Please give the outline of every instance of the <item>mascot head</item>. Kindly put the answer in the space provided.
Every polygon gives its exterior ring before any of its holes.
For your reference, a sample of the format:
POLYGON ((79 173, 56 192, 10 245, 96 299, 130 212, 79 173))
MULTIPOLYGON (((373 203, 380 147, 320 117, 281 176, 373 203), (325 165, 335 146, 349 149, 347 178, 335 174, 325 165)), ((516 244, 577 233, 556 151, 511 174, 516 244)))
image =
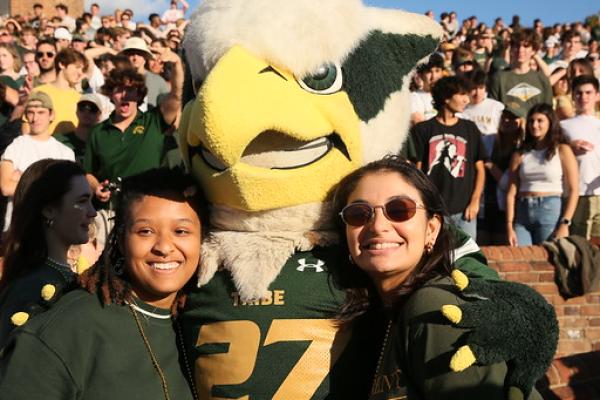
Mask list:
POLYGON ((331 188, 344 176, 364 163, 398 151, 405 139, 409 116, 408 88, 411 71, 437 47, 443 31, 434 21, 424 16, 399 11, 366 7, 358 0, 204 0, 191 19, 183 44, 198 97, 186 106, 180 125, 181 145, 187 166, 200 181, 213 204, 250 212, 270 210, 304 204, 322 202, 331 188))

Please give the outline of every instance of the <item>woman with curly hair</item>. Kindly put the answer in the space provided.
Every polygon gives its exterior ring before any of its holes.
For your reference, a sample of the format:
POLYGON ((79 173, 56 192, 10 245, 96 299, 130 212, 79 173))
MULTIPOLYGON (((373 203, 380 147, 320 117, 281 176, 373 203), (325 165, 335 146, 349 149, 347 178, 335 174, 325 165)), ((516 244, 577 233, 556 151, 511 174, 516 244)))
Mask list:
POLYGON ((179 172, 165 169, 155 169, 125 179, 118 195, 115 228, 100 260, 80 277, 81 289, 68 292, 48 311, 19 329, 0 358, 0 393, 10 399, 134 399, 192 399, 197 396, 186 380, 191 378, 189 369, 184 369, 186 354, 176 351, 182 335, 177 321, 177 306, 183 302, 182 289, 195 273, 200 259, 201 221, 201 198, 190 177, 179 172))

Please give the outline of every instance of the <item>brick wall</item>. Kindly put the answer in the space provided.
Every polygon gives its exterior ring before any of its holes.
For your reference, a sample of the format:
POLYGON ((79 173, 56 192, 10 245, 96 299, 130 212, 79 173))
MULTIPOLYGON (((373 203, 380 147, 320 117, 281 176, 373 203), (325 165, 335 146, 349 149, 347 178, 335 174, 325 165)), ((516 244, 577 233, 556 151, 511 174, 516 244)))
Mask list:
POLYGON ((548 261, 548 255, 545 249, 537 246, 531 247, 483 247, 483 251, 488 259, 490 267, 498 271, 502 278, 508 280, 526 284, 534 288, 546 298, 548 302, 554 306, 558 318, 560 329, 559 343, 556 357, 560 357, 600 350, 600 292, 565 300, 560 295, 554 280, 554 268, 548 261))
POLYGON ((43 4, 44 8, 44 13, 47 17, 51 17, 55 15, 55 11, 54 7, 56 4, 63 3, 69 8, 69 14, 75 18, 81 16, 84 11, 84 4, 83 0, 8 0, 10 15, 20 15, 25 16, 33 13, 33 4, 38 3, 43 4))

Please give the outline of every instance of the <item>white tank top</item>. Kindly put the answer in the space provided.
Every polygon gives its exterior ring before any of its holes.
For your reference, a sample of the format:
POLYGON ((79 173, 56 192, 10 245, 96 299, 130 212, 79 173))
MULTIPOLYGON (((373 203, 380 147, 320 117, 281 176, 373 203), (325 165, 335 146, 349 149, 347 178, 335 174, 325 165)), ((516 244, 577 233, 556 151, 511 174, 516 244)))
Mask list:
POLYGON ((520 181, 519 188, 519 192, 542 192, 562 193, 563 189, 562 184, 563 173, 558 148, 554 156, 549 160, 545 160, 546 149, 541 150, 532 150, 523 154, 522 160, 519 169, 519 175, 520 181))

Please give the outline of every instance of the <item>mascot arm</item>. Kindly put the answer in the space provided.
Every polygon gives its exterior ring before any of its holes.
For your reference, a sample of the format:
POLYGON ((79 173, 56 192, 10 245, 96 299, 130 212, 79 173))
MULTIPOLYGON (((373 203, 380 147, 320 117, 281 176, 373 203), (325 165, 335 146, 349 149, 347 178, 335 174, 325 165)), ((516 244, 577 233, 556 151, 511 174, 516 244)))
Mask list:
POLYGON ((536 381, 542 377, 552 361, 558 343, 558 325, 554 309, 544 298, 533 289, 525 285, 504 281, 494 281, 474 278, 470 279, 459 270, 455 270, 452 276, 463 297, 474 301, 459 306, 453 305, 442 306, 442 312, 456 327, 468 329, 466 344, 458 349, 450 361, 450 368, 457 372, 462 371, 474 364, 487 365, 504 361, 509 366, 505 382, 510 399, 521 399, 528 398, 536 381))

